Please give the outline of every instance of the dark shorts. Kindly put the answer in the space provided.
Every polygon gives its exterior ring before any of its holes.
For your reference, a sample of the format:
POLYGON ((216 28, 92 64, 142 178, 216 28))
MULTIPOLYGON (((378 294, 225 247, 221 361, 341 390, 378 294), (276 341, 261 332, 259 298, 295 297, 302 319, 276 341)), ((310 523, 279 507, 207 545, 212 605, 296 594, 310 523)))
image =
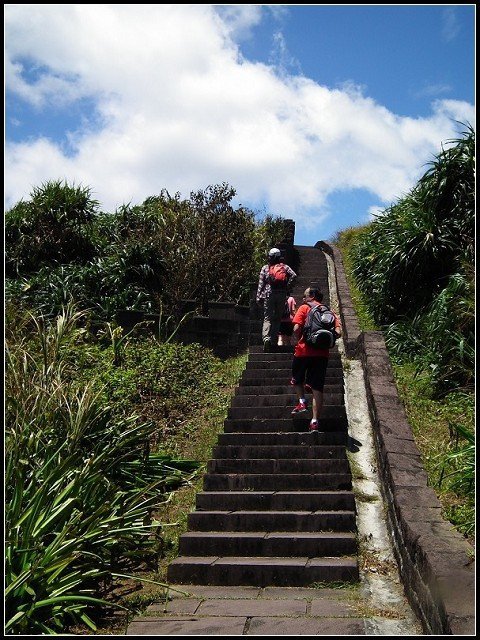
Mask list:
POLYGON ((328 358, 324 357, 311 356, 299 357, 294 356, 292 363, 292 381, 296 384, 302 384, 307 383, 313 390, 323 391, 328 363, 328 358))
POLYGON ((293 328, 294 326, 292 322, 281 322, 280 325, 279 335, 292 336, 293 334, 293 328))

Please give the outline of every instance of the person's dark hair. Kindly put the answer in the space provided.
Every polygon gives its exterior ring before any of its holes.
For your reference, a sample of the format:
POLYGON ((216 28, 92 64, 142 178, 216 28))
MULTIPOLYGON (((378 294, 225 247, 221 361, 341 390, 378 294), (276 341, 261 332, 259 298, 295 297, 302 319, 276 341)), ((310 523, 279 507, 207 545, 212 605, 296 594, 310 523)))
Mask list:
POLYGON ((323 298, 323 294, 318 288, 312 287, 308 289, 307 289, 305 293, 307 295, 310 297, 313 297, 316 301, 321 302, 322 302, 323 298))
POLYGON ((281 256, 268 256, 268 264, 273 265, 281 262, 281 256))

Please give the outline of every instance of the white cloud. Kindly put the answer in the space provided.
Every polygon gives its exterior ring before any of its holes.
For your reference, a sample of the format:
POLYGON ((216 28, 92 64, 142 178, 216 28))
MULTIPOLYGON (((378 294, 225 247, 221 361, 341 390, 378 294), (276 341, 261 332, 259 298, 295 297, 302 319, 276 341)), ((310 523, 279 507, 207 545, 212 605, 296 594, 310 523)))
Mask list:
POLYGON ((452 87, 446 84, 431 84, 425 86, 412 94, 417 98, 428 97, 434 97, 443 94, 448 93, 452 91, 452 87))
POLYGON ((441 34, 444 41, 449 42, 455 39, 460 32, 460 28, 455 10, 455 7, 450 7, 445 8, 442 13, 442 29, 441 34))
POLYGON ((368 211, 368 215, 369 221, 370 221, 374 220, 383 215, 387 207, 378 205, 377 206, 373 206, 369 207, 368 211))
POLYGON ((7 207, 28 196, 32 187, 50 179, 64 179, 89 187, 107 212, 128 201, 136 204, 165 188, 188 197, 190 191, 226 181, 234 186, 242 203, 293 217, 307 229, 314 223, 307 212, 315 208, 315 223, 328 214, 327 199, 334 190, 366 188, 382 202, 390 202, 412 187, 423 166, 439 149, 441 141, 454 137, 454 120, 473 122, 473 105, 452 100, 436 101, 428 118, 399 117, 363 94, 362 89, 351 83, 332 90, 304 77, 276 73, 274 67, 244 60, 231 36, 241 32, 243 38, 260 19, 259 5, 234 6, 222 18, 210 5, 6 5, 6 88, 37 107, 49 108, 84 98, 94 99, 98 110, 97 129, 80 128, 68 134, 69 154, 62 152, 62 144, 43 139, 6 145, 5 194, 7 207), (34 78, 24 71, 32 62, 37 68, 34 78))
POLYGON ((279 75, 283 77, 293 74, 303 75, 300 62, 290 54, 283 34, 281 31, 276 31, 273 35, 273 41, 272 52, 271 50, 269 61, 279 75))
POLYGON ((261 22, 262 16, 262 9, 260 5, 217 5, 215 9, 223 22, 223 26, 234 40, 238 41, 248 39, 252 37, 252 28, 256 26, 261 22))

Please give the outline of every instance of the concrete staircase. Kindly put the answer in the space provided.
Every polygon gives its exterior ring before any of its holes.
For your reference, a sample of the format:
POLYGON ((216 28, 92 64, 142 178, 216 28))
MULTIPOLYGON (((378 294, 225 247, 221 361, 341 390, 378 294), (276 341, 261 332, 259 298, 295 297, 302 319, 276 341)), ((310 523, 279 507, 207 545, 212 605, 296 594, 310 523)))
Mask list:
MULTIPOLYGON (((324 407, 316 434, 307 432, 311 413, 290 416, 296 398, 290 385, 292 348, 283 348, 281 352, 264 354, 258 332, 253 338, 248 361, 224 424, 224 433, 220 434, 204 477, 203 490, 197 494, 196 509, 188 517, 188 531, 179 538, 179 556, 168 567, 168 581, 177 584, 275 586, 309 586, 313 584, 358 580, 355 501, 352 491, 351 474, 346 454, 347 420, 343 397, 343 374, 340 356, 336 348, 331 353, 324 392, 324 407)), ((299 304, 306 286, 316 285, 325 293, 324 302, 329 304, 326 256, 319 250, 309 247, 296 247, 299 258, 299 273, 293 293, 299 304)))

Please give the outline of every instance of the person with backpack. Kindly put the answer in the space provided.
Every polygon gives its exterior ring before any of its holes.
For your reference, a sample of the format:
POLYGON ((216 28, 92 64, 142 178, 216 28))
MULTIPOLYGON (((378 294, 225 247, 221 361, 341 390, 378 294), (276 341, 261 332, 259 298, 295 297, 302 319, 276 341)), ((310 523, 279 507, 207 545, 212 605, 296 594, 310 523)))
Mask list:
POLYGON ((278 342, 278 346, 287 346, 292 344, 293 328, 293 320, 296 310, 296 301, 293 296, 289 296, 286 301, 283 314, 281 318, 278 342))
POLYGON ((262 266, 259 277, 259 281, 257 289, 256 300, 258 304, 263 304, 264 313, 264 317, 262 329, 262 338, 265 352, 271 351, 277 343, 280 326, 280 322, 292 283, 296 277, 296 273, 286 264, 282 260, 281 251, 277 248, 271 248, 268 254, 268 263, 262 266))
POLYGON ((310 388, 313 396, 312 407, 312 417, 309 428, 310 431, 318 431, 318 418, 323 405, 323 391, 329 355, 329 349, 333 347, 337 338, 342 334, 341 322, 337 315, 326 306, 322 304, 323 294, 315 287, 305 289, 304 301, 299 307, 293 319, 294 326, 293 331, 298 341, 295 348, 292 364, 292 376, 291 383, 295 388, 298 399, 297 405, 292 411, 292 415, 307 411, 307 402, 305 396, 305 388, 310 388))

